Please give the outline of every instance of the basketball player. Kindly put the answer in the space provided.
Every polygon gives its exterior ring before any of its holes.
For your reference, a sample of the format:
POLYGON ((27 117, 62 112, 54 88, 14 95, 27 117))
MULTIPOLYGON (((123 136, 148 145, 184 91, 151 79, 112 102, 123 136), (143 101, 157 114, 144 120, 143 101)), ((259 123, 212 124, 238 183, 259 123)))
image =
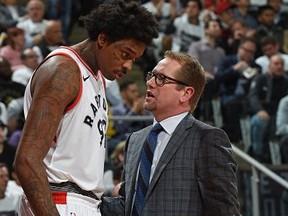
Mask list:
POLYGON ((105 95, 105 84, 104 77, 110 80, 119 79, 131 69, 133 61, 142 55, 146 46, 150 44, 153 38, 157 37, 157 22, 151 14, 138 3, 131 1, 116 1, 112 3, 102 4, 82 19, 88 34, 88 39, 70 47, 61 47, 51 53, 37 68, 27 86, 24 101, 24 106, 26 121, 15 160, 15 165, 18 176, 25 193, 21 200, 20 215, 95 215, 101 215, 99 208, 100 199, 103 192, 103 173, 106 142, 105 137, 107 126, 107 101, 105 95))

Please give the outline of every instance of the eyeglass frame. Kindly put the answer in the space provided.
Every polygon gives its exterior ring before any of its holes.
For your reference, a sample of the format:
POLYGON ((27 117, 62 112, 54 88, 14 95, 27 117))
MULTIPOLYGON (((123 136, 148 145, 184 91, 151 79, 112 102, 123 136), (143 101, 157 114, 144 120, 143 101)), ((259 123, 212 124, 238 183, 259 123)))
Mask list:
POLYGON ((40 57, 37 55, 30 55, 28 54, 27 56, 26 54, 24 58, 27 59, 35 59, 36 57, 36 59, 40 57))
POLYGON ((179 80, 173 78, 168 76, 161 73, 156 73, 152 71, 148 71, 146 77, 146 81, 148 81, 152 79, 154 76, 155 78, 155 82, 157 86, 161 87, 165 85, 166 84, 178 84, 186 86, 192 86, 188 84, 179 80), (175 82, 167 82, 167 80, 170 80, 175 82), (160 84, 159 85, 159 80, 162 83, 160 84), (161 78, 158 76, 162 76, 162 78, 161 78))
POLYGON ((246 52, 250 53, 251 54, 255 54, 256 51, 254 50, 249 49, 249 47, 247 50, 247 48, 243 46, 239 47, 241 48, 246 52))

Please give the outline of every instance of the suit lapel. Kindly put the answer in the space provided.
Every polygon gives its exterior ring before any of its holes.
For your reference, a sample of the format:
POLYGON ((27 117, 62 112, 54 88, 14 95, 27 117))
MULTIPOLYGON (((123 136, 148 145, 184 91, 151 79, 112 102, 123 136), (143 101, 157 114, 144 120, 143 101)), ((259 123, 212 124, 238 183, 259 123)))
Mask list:
MULTIPOLYGON (((136 178, 137 176, 140 159, 140 157, 141 151, 147 136, 152 127, 152 125, 151 125, 139 133, 138 132, 134 133, 131 137, 129 137, 128 145, 128 150, 129 159, 126 161, 125 166, 126 166, 125 171, 125 187, 126 193, 125 191, 126 197, 126 210, 131 209, 131 206, 128 205, 132 203, 133 194, 134 196, 136 178), (145 139, 142 138, 145 137, 145 139)), ((127 213, 130 214, 130 212, 127 213)))
POLYGON ((194 117, 193 118, 191 114, 188 114, 179 124, 176 128, 171 137, 158 163, 153 176, 149 185, 149 187, 146 196, 146 200, 155 186, 155 185, 165 168, 176 152, 185 139, 189 132, 190 131, 186 129, 190 127, 191 127, 195 120, 194 117))

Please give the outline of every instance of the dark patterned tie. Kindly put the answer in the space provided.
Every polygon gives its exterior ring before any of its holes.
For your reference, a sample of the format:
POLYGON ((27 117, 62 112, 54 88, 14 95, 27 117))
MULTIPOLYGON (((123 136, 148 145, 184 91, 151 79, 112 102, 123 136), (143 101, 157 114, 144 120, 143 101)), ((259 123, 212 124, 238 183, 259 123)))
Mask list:
POLYGON ((137 183, 137 187, 135 197, 134 207, 133 208, 132 215, 135 216, 141 215, 144 203, 145 198, 147 191, 149 183, 151 171, 151 167, 153 159, 154 152, 156 147, 158 134, 164 129, 162 127, 158 122, 152 129, 149 134, 147 139, 143 146, 143 148, 141 154, 140 166, 137 183))

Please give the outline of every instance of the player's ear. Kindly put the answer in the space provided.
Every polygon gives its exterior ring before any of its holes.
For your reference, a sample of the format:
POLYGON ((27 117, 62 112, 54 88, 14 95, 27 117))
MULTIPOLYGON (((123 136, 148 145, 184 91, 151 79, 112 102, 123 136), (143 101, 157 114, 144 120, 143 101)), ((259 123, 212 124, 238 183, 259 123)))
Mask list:
POLYGON ((100 33, 98 36, 97 41, 100 48, 104 46, 105 46, 105 45, 107 42, 107 38, 105 34, 104 33, 100 33))

